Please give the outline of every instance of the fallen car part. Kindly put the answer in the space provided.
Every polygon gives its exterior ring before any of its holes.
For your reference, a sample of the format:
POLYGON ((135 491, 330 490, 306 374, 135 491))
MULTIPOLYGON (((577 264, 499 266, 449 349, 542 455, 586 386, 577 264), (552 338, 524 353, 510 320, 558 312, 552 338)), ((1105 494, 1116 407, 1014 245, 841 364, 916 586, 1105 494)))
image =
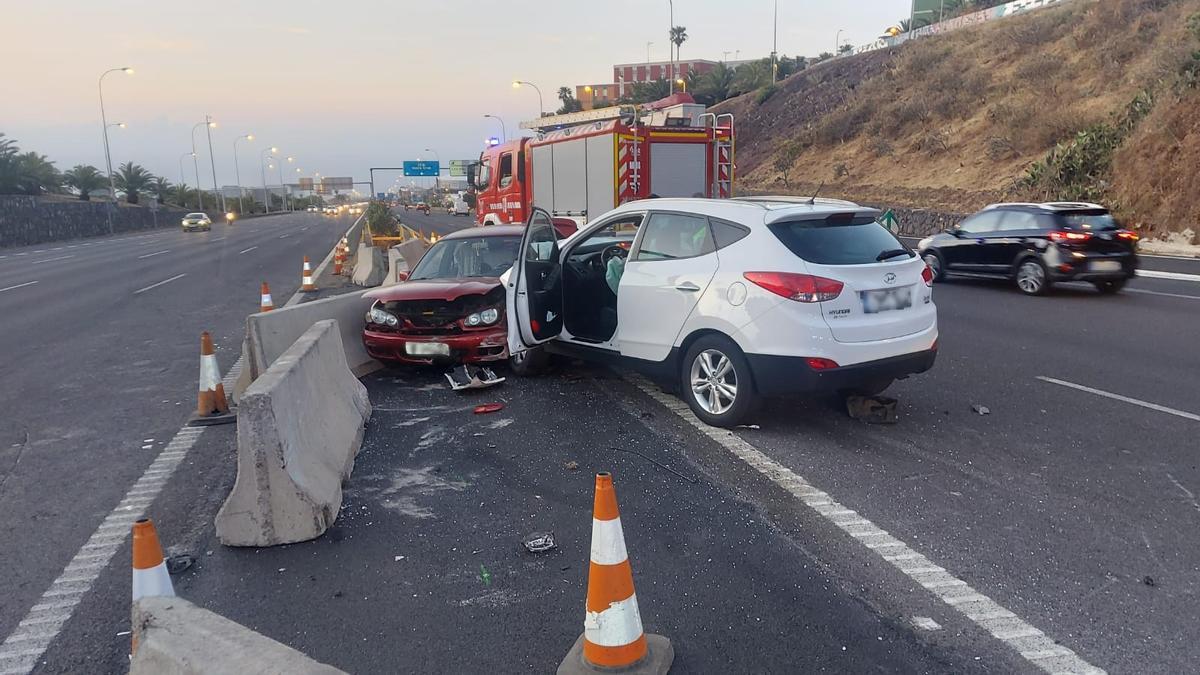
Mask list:
POLYGON ((525 548, 532 553, 542 553, 556 548, 554 536, 552 532, 535 532, 526 536, 523 541, 525 548))
POLYGON ((464 365, 444 374, 453 390, 457 391, 486 388, 504 382, 506 378, 497 376, 490 368, 482 367, 472 367, 464 365))
POLYGON ((897 424, 897 416, 896 411, 897 399, 880 396, 869 397, 859 396, 848 396, 846 400, 847 412, 852 418, 871 424, 897 424))
POLYGON ((496 412, 503 409, 503 404, 497 403, 492 403, 488 404, 484 404, 474 407, 474 414, 486 414, 496 412))

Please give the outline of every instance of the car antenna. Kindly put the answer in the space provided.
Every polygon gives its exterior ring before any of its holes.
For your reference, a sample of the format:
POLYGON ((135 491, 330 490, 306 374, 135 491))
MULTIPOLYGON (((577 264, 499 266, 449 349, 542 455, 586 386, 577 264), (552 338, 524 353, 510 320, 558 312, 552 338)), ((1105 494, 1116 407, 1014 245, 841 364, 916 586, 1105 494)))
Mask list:
POLYGON ((815 205, 815 200, 824 186, 824 181, 819 186, 817 190, 807 202, 808 205, 815 205))

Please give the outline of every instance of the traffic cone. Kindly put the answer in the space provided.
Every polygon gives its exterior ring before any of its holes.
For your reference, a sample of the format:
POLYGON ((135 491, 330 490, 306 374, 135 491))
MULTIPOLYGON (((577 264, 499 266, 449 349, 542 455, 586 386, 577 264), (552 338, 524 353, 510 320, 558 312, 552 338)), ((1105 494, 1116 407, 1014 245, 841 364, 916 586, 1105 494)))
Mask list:
POLYGON ((583 633, 573 646, 558 668, 558 675, 613 672, 662 675, 668 672, 673 661, 674 653, 670 640, 660 635, 644 634, 634 588, 632 571, 628 558, 611 473, 601 472, 596 475, 591 551, 585 616, 583 633))
POLYGON ((343 271, 343 265, 344 255, 340 243, 335 246, 334 261, 334 276, 340 276, 343 271))
MULTIPOLYGON (((132 527, 132 603, 136 603, 139 599, 147 597, 175 597, 175 593, 171 582, 162 550, 154 525, 149 519, 144 518, 136 521, 132 527)), ((136 653, 138 629, 135 624, 131 639, 131 653, 136 653)))
POLYGON ((312 275, 311 264, 308 256, 304 256, 303 262, 302 283, 301 292, 313 292, 317 290, 317 288, 313 280, 312 275))
POLYGON ((261 291, 260 312, 267 312, 273 310, 274 308, 273 300, 267 282, 263 281, 261 285, 261 291))
POLYGON ((201 332, 201 345, 200 368, 197 410, 188 423, 189 426, 205 426, 229 423, 236 421, 236 415, 229 410, 211 337, 208 332, 201 332))

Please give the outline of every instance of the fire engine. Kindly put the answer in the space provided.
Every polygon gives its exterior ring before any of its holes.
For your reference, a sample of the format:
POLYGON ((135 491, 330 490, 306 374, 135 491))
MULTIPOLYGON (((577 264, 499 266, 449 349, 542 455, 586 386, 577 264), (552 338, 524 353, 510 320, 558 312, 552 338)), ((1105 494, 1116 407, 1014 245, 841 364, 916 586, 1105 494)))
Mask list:
POLYGON ((536 134, 487 148, 468 170, 470 184, 477 190, 476 220, 479 225, 524 223, 534 206, 543 208, 553 216, 584 223, 628 201, 652 197, 696 197, 731 198, 734 178, 734 136, 732 115, 710 113, 687 93, 679 93, 643 106, 623 105, 576 113, 547 116, 520 125, 536 134))

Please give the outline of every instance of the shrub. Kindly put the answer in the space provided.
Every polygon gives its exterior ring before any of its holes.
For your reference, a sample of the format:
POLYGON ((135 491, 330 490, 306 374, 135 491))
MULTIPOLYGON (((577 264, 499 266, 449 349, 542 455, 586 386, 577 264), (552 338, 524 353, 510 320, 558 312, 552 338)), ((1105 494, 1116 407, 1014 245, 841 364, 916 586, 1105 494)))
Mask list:
POLYGON ((760 105, 762 104, 770 98, 778 91, 778 87, 773 84, 760 88, 756 94, 755 99, 756 103, 760 105))

